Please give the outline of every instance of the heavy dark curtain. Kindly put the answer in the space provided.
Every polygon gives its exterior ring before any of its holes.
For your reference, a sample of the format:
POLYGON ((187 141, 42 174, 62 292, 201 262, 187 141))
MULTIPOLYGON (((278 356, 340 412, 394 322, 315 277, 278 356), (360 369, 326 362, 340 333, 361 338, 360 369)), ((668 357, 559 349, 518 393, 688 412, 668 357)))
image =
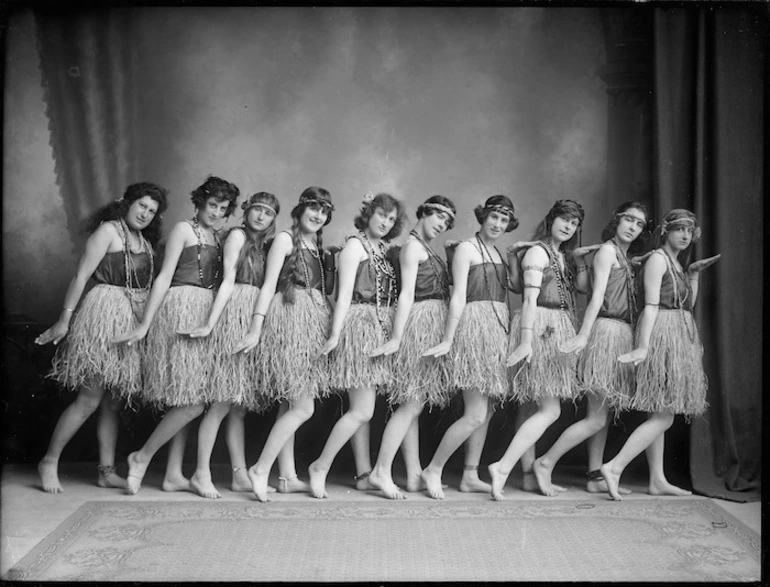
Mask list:
POLYGON ((82 219, 109 200, 119 198, 134 176, 136 146, 134 138, 135 98, 132 76, 130 13, 128 9, 107 9, 75 12, 49 8, 36 11, 40 63, 57 180, 67 216, 67 224, 76 249, 82 244, 80 229, 82 219))
POLYGON ((702 224, 703 237, 696 247, 696 258, 722 253, 721 260, 702 274, 696 314, 704 344, 704 360, 709 381, 707 416, 692 420, 689 465, 694 489, 702 494, 740 501, 759 500, 760 483, 762 413, 762 333, 763 217, 765 106, 765 75, 767 8, 722 5, 718 8, 654 8, 655 84, 655 148, 656 218, 673 208, 693 209, 702 224))

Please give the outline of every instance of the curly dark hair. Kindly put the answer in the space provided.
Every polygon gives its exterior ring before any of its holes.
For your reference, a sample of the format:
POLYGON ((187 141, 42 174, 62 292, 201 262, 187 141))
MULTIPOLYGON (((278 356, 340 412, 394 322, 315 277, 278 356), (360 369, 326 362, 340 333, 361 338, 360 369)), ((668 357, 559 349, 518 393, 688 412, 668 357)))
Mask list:
POLYGON ((147 227, 141 231, 145 239, 155 248, 160 240, 162 232, 162 215, 168 207, 167 197, 168 191, 164 188, 156 184, 148 182, 140 182, 129 185, 121 198, 113 201, 100 208, 85 219, 83 223, 82 234, 91 235, 103 222, 121 219, 125 217, 130 207, 135 201, 147 196, 158 203, 158 208, 153 219, 147 227))
POLYGON ((686 271, 690 264, 693 245, 700 239, 700 228, 695 214, 689 210, 683 209, 672 209, 661 219, 661 223, 655 228, 652 235, 653 247, 658 248, 662 247, 666 240, 668 233, 685 223, 692 225, 694 230, 693 237, 688 247, 678 254, 678 259, 684 270, 686 271))
POLYGON ((474 208, 474 214, 479 224, 483 224, 487 217, 492 211, 496 211, 500 213, 508 213, 509 221, 507 226, 505 232, 510 232, 517 228, 520 223, 514 214, 514 206, 512 202, 507 196, 501 195, 494 195, 487 199, 483 206, 479 205, 474 208), (503 208, 511 208, 509 212, 503 208))
POLYGON ((228 201, 228 207, 225 213, 225 217, 229 217, 235 209, 236 205, 236 201, 240 194, 239 188, 232 183, 218 177, 210 175, 204 183, 191 192, 191 199, 196 209, 199 210, 205 206, 207 200, 212 197, 222 201, 228 201))
POLYGON ((581 238, 581 229, 585 215, 583 208, 578 202, 568 199, 562 199, 555 202, 545 217, 537 226, 533 235, 532 240, 545 240, 551 236, 551 229, 554 221, 557 217, 578 218, 580 225, 572 238, 561 244, 560 250, 565 251, 570 251, 575 249, 581 238))
MULTIPOLYGON (((416 215, 418 220, 424 217, 428 217, 437 212, 437 209, 430 205, 432 204, 437 204, 445 207, 451 210, 453 214, 456 214, 456 208, 454 204, 450 199, 440 195, 434 195, 425 200, 417 209, 416 215)), ((447 230, 453 228, 455 220, 454 215, 451 215, 447 222, 447 230)))
POLYGON ((628 250, 628 254, 632 256, 639 255, 645 253, 649 246, 651 235, 651 222, 648 208, 643 204, 637 201, 630 201, 620 204, 614 211, 611 218, 602 230, 601 239, 604 242, 610 240, 616 235, 617 227, 619 226, 620 218, 625 212, 631 209, 636 209, 642 212, 645 216, 645 227, 638 237, 631 243, 628 250))
POLYGON ((355 217, 354 222, 355 228, 362 231, 366 229, 377 208, 380 208, 387 214, 396 209, 397 215, 394 225, 383 240, 388 242, 398 237, 402 232, 407 222, 407 215, 403 203, 388 193, 379 193, 371 200, 362 205, 359 215, 355 217))

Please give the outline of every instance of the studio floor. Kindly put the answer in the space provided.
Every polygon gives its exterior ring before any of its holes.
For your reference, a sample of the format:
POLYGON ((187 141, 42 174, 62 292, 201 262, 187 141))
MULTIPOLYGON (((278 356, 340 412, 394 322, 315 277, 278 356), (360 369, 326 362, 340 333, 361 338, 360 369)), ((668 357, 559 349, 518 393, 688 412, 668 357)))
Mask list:
MULTIPOLYGON (((65 492, 55 495, 44 493, 40 487, 35 465, 7 464, 2 468, 2 483, 0 488, 2 497, 2 556, 0 574, 3 575, 69 516, 87 501, 165 501, 172 502, 204 500, 189 492, 167 493, 160 489, 162 470, 150 469, 138 496, 126 496, 122 490, 98 488, 95 483, 96 477, 95 464, 65 463, 61 465, 60 476, 65 492)), ((602 497, 584 492, 584 482, 580 471, 565 468, 557 471, 554 480, 569 489, 557 497, 550 498, 522 491, 520 474, 516 470, 510 477, 506 492, 507 500, 551 500, 602 499, 602 497)), ((389 504, 377 491, 356 491, 351 476, 340 471, 333 471, 327 485, 330 501, 348 502, 353 501, 389 504)), ((756 532, 761 534, 761 502, 739 503, 722 500, 712 500, 756 532)), ((222 495, 221 500, 246 502, 255 500, 251 493, 236 493, 229 490, 229 474, 227 466, 219 466, 213 469, 215 481, 222 495)), ((488 496, 480 494, 462 494, 456 488, 459 480, 458 475, 448 471, 444 478, 447 485, 445 505, 451 509, 453 501, 462 501, 471 498, 482 503, 488 496)), ((624 499, 630 500, 677 499, 647 496, 645 479, 624 479, 623 485, 633 492, 624 499)), ((314 499, 307 493, 285 494, 272 493, 270 498, 276 502, 306 501, 314 499)), ((407 494, 410 501, 421 502, 432 501, 425 492, 407 494)))

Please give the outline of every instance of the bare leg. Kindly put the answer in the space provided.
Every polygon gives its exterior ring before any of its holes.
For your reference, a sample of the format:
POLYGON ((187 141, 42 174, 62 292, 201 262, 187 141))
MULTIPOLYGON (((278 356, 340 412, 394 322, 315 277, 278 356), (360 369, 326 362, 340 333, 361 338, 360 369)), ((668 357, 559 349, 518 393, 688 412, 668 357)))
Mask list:
POLYGON ((409 492, 417 492, 424 488, 424 484, 421 477, 422 469, 419 448, 419 426, 418 413, 411 423, 401 443, 401 453, 405 464, 407 480, 405 489, 409 492))
POLYGON ((121 401, 106 393, 101 402, 97 419, 97 438, 99 449, 99 470, 97 485, 101 487, 126 488, 127 484, 125 479, 118 476, 115 470, 115 452, 117 444, 119 416, 121 401))
POLYGON ((165 475, 161 486, 162 490, 167 492, 182 491, 191 491, 192 489, 190 482, 184 475, 183 471, 184 457, 187 439, 189 435, 189 423, 172 437, 169 447, 165 475))
MULTIPOLYGON (((524 491, 530 491, 535 492, 539 490, 533 469, 536 454, 534 445, 526 450, 520 459, 523 478, 522 481, 522 487, 524 491)), ((516 415, 515 424, 515 429, 518 431, 526 420, 537 412, 537 404, 528 401, 519 405, 516 415)))
POLYGON ((464 412, 462 416, 448 428, 439 444, 433 457, 428 465, 422 472, 421 476, 426 486, 429 496, 435 499, 444 499, 445 495, 442 487, 441 478, 444 466, 454 452, 470 437, 472 433, 483 425, 487 419, 488 405, 488 399, 476 390, 463 390, 464 412))
POLYGON ((350 440, 356 468, 356 476, 355 478, 357 490, 369 490, 374 488, 369 482, 368 478, 372 470, 370 443, 370 422, 364 422, 353 435, 350 440))
POLYGON ((202 497, 213 499, 221 497, 221 495, 213 484, 210 467, 210 459, 222 420, 226 417, 231 407, 231 402, 218 402, 211 405, 203 417, 199 426, 198 437, 197 463, 196 470, 190 480, 191 488, 202 497))
POLYGON ((416 423, 418 417, 422 410, 422 405, 411 401, 403 404, 392 414, 385 428, 379 453, 371 474, 368 479, 372 485, 383 492, 388 499, 406 499, 392 479, 392 464, 400 445, 405 442, 402 450, 407 466, 407 473, 409 474, 411 460, 413 468, 415 456, 419 465, 419 454, 415 455, 411 440, 408 447, 405 439, 412 425, 416 423))
MULTIPOLYGON (((589 477, 586 482, 586 491, 590 493, 608 493, 607 483, 601 475, 600 468, 604 460, 604 455, 609 426, 609 419, 605 426, 587 440, 589 477)), ((622 495, 630 494, 631 490, 618 486, 618 493, 622 495)))
POLYGON ((559 492, 552 486, 551 479, 554 468, 562 456, 582 442, 607 427, 608 410, 601 400, 594 395, 589 395, 587 412, 586 417, 568 427, 559 437, 545 454, 535 460, 533 468, 540 491, 547 496, 556 496, 559 492))
POLYGON ((246 409, 241 406, 232 406, 227 416, 226 432, 225 436, 231 463, 232 477, 230 489, 235 492, 243 492, 251 490, 251 484, 248 477, 245 453, 245 427, 244 422, 246 413, 246 409))
POLYGON ((334 459, 338 453, 363 423, 370 421, 373 415, 376 396, 375 388, 364 388, 350 389, 348 393, 350 404, 348 411, 339 419, 333 428, 320 456, 309 467, 309 472, 311 491, 315 498, 323 498, 328 497, 325 487, 326 478, 334 459))
POLYGON ((491 485, 481 480, 478 475, 478 469, 487 435, 489 424, 493 414, 493 410, 491 404, 491 399, 487 401, 487 413, 482 425, 475 430, 473 432, 465 443, 465 457, 462 478, 459 487, 459 491, 464 492, 478 492, 487 493, 491 491, 491 485))
POLYGON ((617 455, 610 461, 601 466, 600 470, 607 483, 609 492, 612 499, 618 500, 622 499, 618 489, 620 478, 624 470, 631 461, 654 442, 658 436, 663 435, 668 428, 673 424, 674 414, 667 412, 655 412, 649 416, 648 420, 643 423, 635 429, 617 455))
POLYGON ((273 464, 284 446, 293 436, 298 428, 310 418, 314 412, 314 398, 309 395, 303 395, 290 403, 289 409, 277 419, 271 430, 258 461, 249 469, 248 473, 252 483, 253 492, 259 501, 264 502, 268 501, 267 481, 273 464))
POLYGON ((690 496, 692 492, 670 484, 665 476, 663 467, 664 457, 664 449, 665 435, 661 434, 646 448, 646 453, 648 462, 650 479, 649 478, 648 494, 655 495, 690 496))
POLYGON ((104 388, 95 382, 93 382, 80 388, 77 398, 63 411, 56 424, 46 453, 38 465, 38 471, 40 475, 43 490, 49 493, 59 493, 63 491, 58 476, 58 465, 61 454, 64 448, 83 424, 99 406, 104 395, 104 388))
MULTIPOLYGON (((185 429, 181 446, 181 454, 178 458, 179 463, 178 468, 181 477, 181 466, 184 450, 184 440, 186 440, 186 426, 203 412, 203 405, 173 407, 169 412, 167 412, 140 450, 129 454, 128 461, 127 493, 133 495, 137 493, 141 487, 141 483, 150 462, 158 450, 181 431, 185 429)), ((174 444, 169 449, 169 457, 166 476, 168 477, 168 467, 171 463, 174 444)))
POLYGON ((540 401, 538 411, 524 422, 518 430, 500 461, 490 464, 488 468, 492 479, 492 498, 496 500, 503 500, 503 490, 509 474, 517 462, 528 448, 532 447, 545 431, 550 426, 560 417, 560 398, 548 397, 540 401))
MULTIPOLYGON (((281 493, 288 493, 305 492, 309 491, 309 484, 299 479, 296 471, 295 454, 295 436, 293 433, 278 453, 277 461, 279 474, 277 491, 281 493)), ((282 417, 289 409, 289 401, 282 401, 279 406, 277 418, 282 417)), ((268 485, 268 492, 272 492, 272 488, 268 485)), ((251 489, 251 479, 250 481, 250 491, 251 489)))

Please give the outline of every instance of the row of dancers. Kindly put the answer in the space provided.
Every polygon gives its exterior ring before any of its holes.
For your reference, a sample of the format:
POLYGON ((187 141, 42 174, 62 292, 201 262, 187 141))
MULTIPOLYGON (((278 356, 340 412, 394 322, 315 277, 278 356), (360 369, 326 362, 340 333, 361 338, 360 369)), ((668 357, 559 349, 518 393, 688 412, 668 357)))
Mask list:
POLYGON ((57 466, 64 447, 89 416, 98 409, 99 485, 137 493, 155 452, 170 441, 163 490, 189 490, 208 498, 221 497, 211 478, 210 458, 222 421, 227 418, 226 441, 232 465, 232 491, 252 491, 259 501, 268 501, 270 492, 308 491, 317 498, 327 498, 326 478, 338 453, 349 440, 355 460, 357 489, 376 489, 389 499, 406 498, 393 479, 392 464, 400 447, 406 467, 406 491, 426 490, 432 498, 444 499, 443 468, 463 443, 466 455, 459 490, 489 492, 494 500, 502 499, 510 471, 521 460, 525 487, 552 496, 564 489, 550 481, 556 462, 569 450, 588 439, 589 453, 587 489, 622 499, 620 476, 633 458, 647 450, 650 494, 686 495, 690 492, 668 483, 663 468, 664 434, 678 414, 694 417, 706 410, 706 381, 702 361, 702 346, 692 312, 701 271, 720 257, 691 262, 692 247, 702 232, 692 211, 670 210, 654 230, 645 204, 627 201, 612 213, 597 245, 577 247, 585 214, 578 201, 556 200, 529 240, 512 244, 503 256, 496 243, 519 225, 511 199, 497 194, 473 210, 480 229, 467 240, 446 242, 447 263, 430 243, 455 224, 456 206, 446 196, 430 196, 416 210, 417 219, 402 247, 388 245, 404 231, 408 222, 403 202, 386 193, 366 195, 343 246, 323 248, 322 229, 331 221, 334 207, 328 190, 309 186, 291 211, 291 229, 275 233, 280 204, 275 195, 260 191, 242 201, 243 223, 221 237, 216 227, 234 212, 241 191, 232 183, 212 175, 191 193, 195 214, 172 227, 159 258, 156 254, 168 201, 166 189, 151 183, 130 184, 122 197, 96 211, 84 224, 88 239, 57 322, 35 340, 58 345, 50 377, 79 394, 60 417, 38 469, 45 492, 62 492, 57 466), (294 434, 313 415, 316 399, 346 393, 350 406, 335 424, 319 456, 308 468, 309 484, 298 477, 294 457, 294 434), (118 476, 115 466, 119 411, 123 404, 149 406, 166 412, 143 446, 128 456, 128 477, 118 476), (493 409, 509 401, 520 403, 515 434, 501 459, 489 465, 490 483, 479 478, 478 469, 493 409), (461 394, 464 413, 448 428, 426 468, 420 464, 418 418, 423 409, 443 409, 461 394), (279 411, 256 464, 246 467, 244 415, 271 409, 277 402, 279 411), (559 417, 562 401, 587 397, 586 417, 568 427, 545 454, 535 460, 534 444, 559 417), (633 408, 649 415, 610 461, 603 462, 608 424, 620 413, 633 408), (375 463, 371 463, 369 426, 378 393, 386 396, 390 411, 375 463), (198 431, 197 467, 189 480, 181 471, 189 423, 203 414, 198 431), (578 327, 576 293, 590 296, 582 322, 578 327), (521 294, 521 308, 509 316, 510 295, 521 294), (277 460, 279 486, 271 488, 267 480, 277 460), (95 285, 83 296, 90 279, 95 285))

